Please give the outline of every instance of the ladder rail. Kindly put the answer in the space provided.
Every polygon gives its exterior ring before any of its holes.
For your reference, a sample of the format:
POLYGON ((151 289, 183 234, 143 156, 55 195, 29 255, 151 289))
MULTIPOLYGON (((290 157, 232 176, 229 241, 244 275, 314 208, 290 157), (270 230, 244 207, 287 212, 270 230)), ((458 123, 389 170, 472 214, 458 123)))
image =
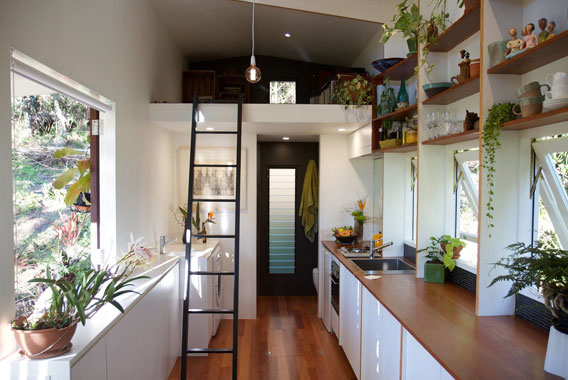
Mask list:
POLYGON ((187 380, 187 353, 227 353, 232 354, 232 378, 236 380, 238 371, 238 316, 239 286, 240 212, 242 148, 242 116, 243 98, 241 94, 238 100, 225 101, 221 102, 210 101, 206 103, 228 103, 237 105, 237 131, 219 132, 209 132, 197 131, 197 115, 199 103, 203 103, 195 93, 193 100, 190 152, 188 198, 188 213, 185 223, 186 246, 185 257, 185 270, 186 276, 183 307, 182 353, 180 380, 187 380), (231 349, 205 348, 194 348, 188 349, 188 320, 190 314, 233 314, 233 341, 231 349), (190 275, 215 275, 232 275, 234 283, 233 290, 233 308, 216 310, 210 309, 190 309, 190 275), (234 268, 232 272, 228 271, 223 272, 191 271, 191 237, 230 238, 234 239, 234 268), (223 202, 235 202, 234 235, 191 235, 192 204, 200 201, 223 202), (235 199, 225 200, 203 199, 194 198, 194 167, 236 167, 235 199), (237 134, 236 151, 236 165, 199 165, 195 163, 196 138, 197 134, 237 134))

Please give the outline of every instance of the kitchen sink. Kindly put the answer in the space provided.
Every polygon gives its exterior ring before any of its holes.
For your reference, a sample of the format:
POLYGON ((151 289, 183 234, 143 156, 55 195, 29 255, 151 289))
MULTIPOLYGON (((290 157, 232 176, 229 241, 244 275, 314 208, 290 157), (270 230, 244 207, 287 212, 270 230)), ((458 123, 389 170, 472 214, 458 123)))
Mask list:
POLYGON ((361 270, 367 274, 411 274, 415 272, 415 267, 411 265, 400 259, 394 258, 378 258, 374 259, 351 259, 352 263, 354 264, 361 270))

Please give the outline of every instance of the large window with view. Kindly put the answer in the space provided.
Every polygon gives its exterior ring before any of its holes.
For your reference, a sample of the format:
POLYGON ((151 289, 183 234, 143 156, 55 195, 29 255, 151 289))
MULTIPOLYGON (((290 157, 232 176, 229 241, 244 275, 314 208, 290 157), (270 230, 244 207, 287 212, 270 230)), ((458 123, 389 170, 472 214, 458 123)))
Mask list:
POLYGON ((15 265, 15 291, 17 316, 28 314, 33 308, 33 304, 43 290, 43 285, 28 283, 31 278, 45 277, 47 267, 55 271, 88 256, 97 234, 91 234, 93 201, 91 188, 97 177, 92 172, 97 143, 93 144, 90 119, 96 116, 97 112, 80 102, 13 72, 12 81, 12 155, 15 265))
POLYGON ((478 204, 479 174, 479 152, 476 148, 475 150, 460 151, 455 153, 455 184, 454 188, 455 200, 455 230, 454 235, 467 242, 466 247, 461 254, 461 260, 474 268, 477 264, 478 224, 478 204))
POLYGON ((532 245, 540 244, 551 248, 568 249, 568 135, 562 136, 548 137, 535 140, 532 144, 534 154, 533 165, 533 177, 531 189, 531 195, 533 203, 533 226, 532 245))

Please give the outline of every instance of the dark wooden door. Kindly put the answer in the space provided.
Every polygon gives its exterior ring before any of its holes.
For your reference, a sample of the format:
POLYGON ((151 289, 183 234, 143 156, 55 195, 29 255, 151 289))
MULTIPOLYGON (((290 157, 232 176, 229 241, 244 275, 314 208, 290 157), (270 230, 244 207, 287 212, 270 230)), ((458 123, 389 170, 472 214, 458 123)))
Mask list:
POLYGON ((305 235, 299 212, 304 179, 308 162, 312 159, 318 162, 319 148, 318 143, 266 143, 258 143, 258 175, 257 254, 257 286, 258 295, 316 295, 312 277, 312 269, 317 266, 317 238, 311 243, 305 235))

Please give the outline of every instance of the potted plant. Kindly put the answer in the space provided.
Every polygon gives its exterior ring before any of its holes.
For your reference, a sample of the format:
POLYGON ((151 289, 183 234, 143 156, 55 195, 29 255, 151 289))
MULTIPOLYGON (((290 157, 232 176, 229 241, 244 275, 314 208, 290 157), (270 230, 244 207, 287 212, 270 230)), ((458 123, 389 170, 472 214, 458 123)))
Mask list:
POLYGON ((23 354, 29 358, 43 358, 57 356, 69 351, 71 347, 71 340, 79 322, 84 325, 88 319, 98 312, 103 305, 111 304, 121 312, 125 312, 116 298, 122 295, 136 292, 127 288, 132 286, 133 282, 146 276, 130 277, 136 267, 152 257, 149 250, 140 246, 139 240, 130 244, 128 252, 114 265, 96 269, 92 268, 84 262, 74 262, 58 272, 52 272, 48 265, 44 278, 35 278, 28 282, 42 284, 47 287, 35 304, 33 313, 19 317, 12 321, 12 331, 23 354))
POLYGON ((358 74, 353 79, 349 80, 337 81, 338 85, 335 87, 334 98, 334 103, 347 106, 351 105, 358 106, 371 104, 372 99, 371 90, 371 86, 369 80, 358 74))
MULTIPOLYGON (((215 224, 213 211, 208 211, 208 217, 205 221, 201 222, 200 215, 200 202, 197 202, 195 212, 195 216, 192 220, 192 224, 195 229, 197 234, 206 235, 207 233, 206 229, 206 225, 209 223, 215 224)), ((203 236, 202 240, 203 244, 207 242, 207 239, 203 236)), ((187 211, 185 211, 185 216, 187 219, 187 211)))
POLYGON ((427 252, 426 256, 429 260, 425 264, 424 282, 445 283, 445 268, 448 268, 451 272, 455 268, 454 249, 458 247, 464 248, 465 243, 458 238, 452 238, 448 235, 444 235, 440 237, 430 237, 431 242, 429 246, 418 251, 416 253, 427 252))
POLYGON ((451 237, 450 235, 444 235, 438 239, 441 241, 440 246, 443 251, 449 255, 450 253, 453 259, 458 259, 462 250, 466 245, 464 241, 459 238, 455 237, 451 237))
POLYGON ((516 117, 513 111, 514 103, 506 102, 494 104, 489 110, 488 115, 482 130, 482 147, 483 151, 482 168, 486 171, 485 175, 488 189, 488 199, 486 204, 487 208, 486 216, 488 220, 488 227, 490 231, 493 226, 493 213, 494 209, 493 204, 495 168, 496 151, 500 144, 500 132, 502 124, 507 121, 512 120, 516 117))
POLYGON ((82 152, 75 149, 66 147, 58 150, 54 152, 53 157, 57 159, 61 159, 72 156, 83 156, 76 160, 76 165, 68 169, 57 177, 52 186, 57 189, 62 189, 70 183, 72 183, 67 190, 65 198, 65 204, 72 207, 75 211, 86 212, 90 211, 91 206, 90 197, 90 157, 82 152))
POLYGON ((509 297, 518 294, 522 289, 534 287, 542 293, 545 307, 550 311, 553 316, 545 362, 545 371, 564 377, 568 377, 568 369, 565 365, 568 360, 568 350, 557 350, 561 346, 568 347, 568 251, 542 243, 535 247, 521 243, 510 244, 507 248, 514 253, 496 262, 495 267, 505 268, 506 274, 495 277, 490 284, 490 286, 502 281, 511 282, 511 287, 505 297, 509 297))

